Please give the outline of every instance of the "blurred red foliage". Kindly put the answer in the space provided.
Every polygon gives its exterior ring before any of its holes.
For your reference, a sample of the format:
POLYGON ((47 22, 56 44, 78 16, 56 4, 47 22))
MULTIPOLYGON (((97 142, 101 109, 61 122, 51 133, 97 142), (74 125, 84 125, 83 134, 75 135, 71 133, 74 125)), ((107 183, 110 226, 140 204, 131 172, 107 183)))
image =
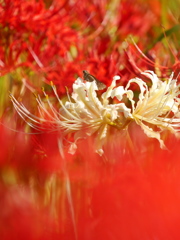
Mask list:
MULTIPOLYGON (((50 202, 46 206, 42 197, 47 194, 45 182, 54 170, 49 167, 49 173, 43 176, 42 172, 43 168, 38 172, 39 177, 35 180, 37 183, 28 187, 22 181, 21 185, 4 187, 1 183, 1 201, 0 228, 2 239, 22 239, 26 236, 26 239, 75 239, 75 231, 78 239, 82 240, 95 239, 105 239, 109 240, 114 239, 152 239, 155 237, 158 239, 179 239, 180 235, 179 227, 180 213, 179 203, 180 199, 179 179, 180 173, 179 154, 178 147, 180 142, 173 139, 169 139, 168 145, 172 149, 169 151, 159 150, 158 144, 153 145, 154 151, 152 151, 152 146, 148 145, 149 150, 143 157, 138 154, 132 157, 129 153, 123 155, 115 162, 107 162, 105 158, 103 159, 91 151, 91 140, 87 141, 81 141, 76 155, 72 157, 69 155, 66 156, 66 169, 70 181, 72 206, 68 199, 68 195, 65 182, 65 178, 60 170, 57 176, 54 188, 50 190, 50 202), (36 185, 38 183, 41 194, 37 198, 36 185), (71 211, 73 206, 75 225, 73 225, 73 216, 71 211)), ((51 167, 52 162, 57 160, 52 148, 52 156, 48 160, 51 167)), ((50 137, 49 141, 53 141, 50 137)))
MULTIPOLYGON (((108 84, 114 75, 121 73, 122 65, 124 69, 123 74, 126 75, 131 69, 124 67, 125 57, 121 45, 125 38, 130 34, 140 37, 152 29, 158 22, 160 9, 155 11, 153 7, 147 3, 142 5, 140 0, 136 4, 131 0, 114 3, 107 1, 99 1, 85 2, 77 1, 73 2, 68 0, 60 1, 55 0, 53 1, 29 1, 19 0, 11 1, 7 0, 0 4, 0 12, 1 16, 0 23, 1 27, 0 32, 0 69, 2 75, 13 73, 15 70, 19 75, 15 76, 19 78, 26 76, 27 80, 34 73, 44 81, 52 81, 58 86, 59 92, 65 93, 65 85, 70 89, 74 80, 77 76, 81 76, 83 70, 89 70, 93 75, 97 75, 98 78, 108 84), (144 10, 148 10, 146 14, 144 16, 144 10), (141 19, 144 18, 143 25, 141 19), (108 5, 109 11, 106 10, 108 5)), ((153 30, 149 33, 153 38, 153 30)))

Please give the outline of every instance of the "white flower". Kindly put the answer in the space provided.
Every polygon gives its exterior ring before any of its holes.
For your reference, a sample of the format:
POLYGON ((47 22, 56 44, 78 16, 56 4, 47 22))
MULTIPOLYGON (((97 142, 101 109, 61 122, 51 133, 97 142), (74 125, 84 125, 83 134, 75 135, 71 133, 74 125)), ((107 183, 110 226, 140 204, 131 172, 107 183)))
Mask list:
POLYGON ((22 118, 32 127, 39 130, 44 130, 48 127, 43 125, 43 123, 48 123, 49 130, 54 131, 60 130, 64 138, 73 137, 74 139, 69 148, 69 153, 74 154, 77 148, 76 143, 78 139, 86 138, 93 135, 95 140, 94 148, 99 155, 103 155, 103 146, 108 139, 111 133, 111 130, 116 128, 117 131, 127 130, 130 123, 134 121, 140 126, 148 137, 155 138, 160 142, 161 148, 166 148, 161 137, 161 132, 167 129, 176 134, 178 133, 180 125, 179 102, 180 104, 179 93, 179 87, 176 80, 173 80, 173 75, 166 81, 161 81, 152 71, 147 71, 142 74, 151 79, 152 83, 150 89, 144 80, 137 78, 129 80, 126 87, 120 86, 116 87, 116 81, 121 77, 115 76, 110 86, 99 98, 98 95, 98 88, 96 82, 85 82, 80 78, 77 79, 73 85, 73 92, 71 98, 68 93, 68 100, 64 104, 58 95, 55 87, 52 83, 52 88, 57 99, 60 105, 60 110, 58 110, 53 106, 46 93, 43 91, 47 101, 46 105, 41 99, 40 96, 35 97, 38 103, 40 117, 35 116, 28 111, 22 103, 19 103, 11 94, 11 99, 15 108, 22 118), (130 88, 131 83, 136 83, 140 90, 138 100, 135 101, 134 93, 130 88), (118 99, 118 103, 113 102, 114 98, 118 99), (124 99, 129 99, 129 106, 127 103, 124 99))
MULTIPOLYGON (((161 138, 161 132, 168 129, 175 134, 179 133, 180 123, 179 107, 180 101, 179 96, 180 92, 179 89, 179 85, 177 85, 177 80, 173 80, 173 73, 168 80, 164 81, 159 80, 157 76, 153 71, 147 71, 141 74, 152 80, 152 84, 149 89, 148 86, 144 81, 138 78, 132 79, 130 80, 124 90, 124 94, 126 94, 131 104, 131 113, 130 118, 134 120, 139 125, 140 125, 144 132, 147 136, 152 138, 156 138, 160 143, 161 148, 165 148, 164 142, 161 138), (140 90, 139 96, 139 100, 135 103, 134 99, 134 95, 133 91, 129 90, 131 83, 135 83, 139 86, 140 90)), ((119 100, 123 99, 121 94, 118 95, 119 88, 117 88, 112 91, 112 97, 116 96, 119 100)), ((120 91, 122 92, 122 88, 120 91)))
POLYGON ((44 91, 43 91, 48 103, 49 109, 44 104, 39 96, 36 97, 39 106, 40 116, 42 117, 37 117, 29 112, 22 103, 19 103, 11 94, 11 99, 13 103, 15 108, 21 117, 32 127, 36 129, 43 130, 48 127, 43 127, 42 123, 48 123, 51 131, 57 130, 61 130, 65 136, 72 134, 74 134, 74 141, 69 148, 69 152, 73 154, 77 147, 75 142, 79 139, 86 138, 94 134, 95 138, 96 138, 95 151, 101 155, 103 154, 103 146, 104 142, 108 137, 111 126, 113 126, 119 129, 123 129, 124 122, 126 117, 130 114, 130 109, 126 107, 124 103, 112 104, 109 103, 109 99, 112 93, 113 88, 116 86, 116 81, 121 78, 119 76, 115 76, 110 87, 102 95, 100 100, 97 96, 97 92, 98 88, 95 81, 91 82, 85 82, 80 78, 77 79, 73 85, 73 91, 71 99, 68 94, 69 101, 66 101, 64 105, 62 101, 58 95, 56 89, 53 84, 52 87, 56 97, 58 100, 61 107, 59 111, 57 111, 50 101, 48 97, 44 91), (26 119, 30 119, 27 121, 26 119))

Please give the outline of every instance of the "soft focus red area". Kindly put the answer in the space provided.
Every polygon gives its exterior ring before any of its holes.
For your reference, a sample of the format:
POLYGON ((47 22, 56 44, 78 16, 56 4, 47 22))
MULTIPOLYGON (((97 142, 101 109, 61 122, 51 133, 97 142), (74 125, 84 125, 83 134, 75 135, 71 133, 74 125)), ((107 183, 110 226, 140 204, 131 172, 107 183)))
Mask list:
POLYGON ((0 194, 1 198, 0 202, 1 204, 0 223, 0 227, 1 239, 5 240, 16 239, 21 240, 26 239, 30 240, 49 239, 56 239, 58 236, 55 230, 55 222, 46 210, 42 211, 34 207, 34 203, 32 201, 31 191, 22 186, 22 187, 17 186, 15 187, 10 187, 5 189, 1 186, 0 194))
MULTIPOLYGON (((160 172, 153 169, 150 173, 144 172, 140 169, 133 166, 126 166, 128 165, 117 168, 118 172, 117 175, 110 176, 103 180, 92 190, 91 211, 92 215, 86 220, 89 222, 79 229, 81 235, 81 239, 147 239, 151 239, 155 236, 159 239, 179 239, 180 235, 179 229, 180 211, 178 203, 180 199, 179 185, 176 178, 172 180, 173 172, 167 174, 167 171, 162 168, 160 172), (83 227, 84 232, 81 231, 83 227)), ((177 170, 179 175, 179 167, 177 170)), ((84 220, 82 220, 83 225, 84 220)))
MULTIPOLYGON (((31 159, 32 157, 32 147, 29 143, 29 137, 22 132, 13 132, 13 128, 10 128, 10 126, 2 125, 0 125, 0 129, 1 133, 0 142, 1 147, 0 156, 0 163, 2 168, 4 167, 11 166, 24 169, 30 167, 31 163, 26 159, 31 159)), ((3 121, 2 118, 1 121, 3 121)))
POLYGON ((118 26, 119 34, 125 34, 123 35, 133 34, 136 36, 143 37, 148 34, 151 34, 152 27, 154 27, 159 17, 158 15, 160 11, 160 8, 158 8, 158 1, 156 1, 156 11, 154 11, 154 6, 151 10, 149 7, 149 4, 145 3, 146 4, 141 4, 141 1, 137 1, 131 0, 128 1, 124 0, 120 6, 119 11, 119 17, 118 26))
POLYGON ((103 26, 101 26, 106 17, 107 13, 106 9, 107 5, 111 2, 108 0, 100 1, 94 0, 90 1, 86 1, 82 2, 81 0, 78 0, 73 2, 67 1, 70 13, 73 14, 75 20, 74 24, 80 24, 81 26, 81 30, 85 31, 88 27, 89 28, 90 36, 91 34, 95 36, 97 35, 93 33, 95 29, 99 34, 103 29, 103 26))
MULTIPOLYGON (((107 162, 92 152, 88 141, 80 143, 81 148, 73 162, 67 166, 67 171, 70 177, 72 200, 75 217, 75 226, 77 233, 78 239, 82 240, 95 239, 105 239, 109 240, 114 239, 152 239, 155 237, 158 239, 179 239, 180 235, 179 227, 180 223, 180 209, 179 205, 180 197, 179 182, 180 170, 178 146, 180 142, 173 142, 174 146, 171 152, 157 150, 146 157, 143 162, 138 162, 139 156, 133 157, 128 154, 121 158, 115 163, 107 162)), ((56 204, 52 202, 48 208, 41 206, 39 210, 35 207, 38 203, 33 200, 32 190, 17 185, 16 187, 11 187, 7 188, 1 187, 1 212, 0 216, 1 226, 1 233, 2 239, 22 239, 26 236, 26 239, 75 239, 74 228, 72 222, 71 209, 65 193, 64 200, 56 195, 55 200, 56 204), (58 217, 54 215, 49 215, 49 207, 53 208, 58 217), (62 209, 65 217, 62 218, 62 209), (62 204, 65 206, 61 209, 62 204)), ((60 185, 56 190, 58 194, 59 189, 60 185)), ((44 188, 44 186, 41 181, 41 187, 44 188)))
POLYGON ((33 136, 31 140, 32 141, 31 143, 33 147, 33 150, 35 154, 34 161, 34 168, 41 172, 49 173, 62 171, 62 159, 60 156, 59 150, 58 147, 57 139, 59 136, 59 134, 57 133, 40 133, 39 135, 37 131, 37 134, 33 136))
POLYGON ((45 174, 50 174, 62 171, 62 159, 60 155, 57 142, 57 138, 59 137, 59 133, 45 133, 33 132, 36 134, 28 134, 24 132, 24 128, 18 130, 18 132, 13 132, 13 128, 9 129, 9 126, 5 126, 1 125, 1 132, 0 143, 1 147, 0 156, 0 167, 5 168, 9 166, 12 167, 18 171, 22 171, 22 176, 24 177, 28 174, 33 172, 45 174))
POLYGON ((179 181, 180 171, 178 146, 180 142, 174 142, 174 148, 170 152, 158 150, 152 154, 150 150, 148 155, 143 158, 143 162, 137 160, 142 158, 137 154, 133 159, 129 156, 123 157, 113 166, 105 161, 101 171, 97 184, 89 188, 88 194, 91 200, 88 206, 84 207, 80 220, 79 229, 80 239, 152 239, 155 237, 158 239, 179 239, 180 235, 179 226, 180 214, 179 199, 180 201, 179 181))

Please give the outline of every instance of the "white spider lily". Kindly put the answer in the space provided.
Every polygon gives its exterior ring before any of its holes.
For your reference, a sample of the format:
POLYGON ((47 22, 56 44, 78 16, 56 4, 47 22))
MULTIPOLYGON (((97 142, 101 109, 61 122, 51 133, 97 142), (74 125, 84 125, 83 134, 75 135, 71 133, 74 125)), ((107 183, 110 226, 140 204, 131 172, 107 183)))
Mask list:
POLYGON ((43 127, 42 123, 48 123, 51 131, 58 130, 62 130, 63 134, 66 136, 70 134, 74 134, 74 141, 69 148, 69 152, 73 154, 77 148, 76 141, 81 138, 86 138, 94 134, 95 138, 96 138, 95 151, 101 155, 103 154, 103 146, 104 142, 108 137, 111 126, 113 126, 119 129, 123 129, 125 116, 129 116, 131 110, 126 107, 124 103, 110 104, 108 99, 111 95, 113 89, 116 85, 116 81, 121 78, 119 76, 115 76, 110 87, 102 95, 100 100, 97 96, 97 92, 98 88, 95 81, 91 82, 85 82, 80 78, 77 79, 73 85, 73 91, 71 100, 68 94, 69 102, 68 100, 64 105, 57 93, 56 89, 54 85, 52 85, 53 91, 61 106, 60 111, 57 111, 53 106, 45 92, 43 91, 48 103, 49 109, 44 104, 39 96, 36 97, 39 107, 41 117, 37 117, 29 112, 22 103, 19 103, 11 94, 11 99, 13 103, 15 108, 21 117, 32 127, 39 130, 44 130, 48 127, 43 127))
MULTIPOLYGON (((178 96, 180 93, 179 89, 179 85, 177 85, 177 80, 173 80, 173 73, 167 81, 163 81, 159 80, 157 76, 153 71, 147 71, 142 74, 149 78, 152 82, 152 87, 148 88, 147 84, 142 80, 138 78, 132 79, 128 82, 123 94, 126 94, 131 104, 132 111, 130 117, 139 125, 140 125, 144 132, 147 136, 152 138, 156 138, 160 143, 161 148, 166 148, 160 134, 162 131, 167 129, 176 134, 177 134, 180 128, 180 121, 179 108, 180 100, 178 96), (140 90, 139 99, 135 105, 134 99, 134 94, 129 88, 131 83, 135 83, 139 86, 140 90)), ((119 88, 115 88, 112 93, 112 97, 116 96, 120 101, 122 98, 122 94, 118 94, 119 88)))
POLYGON ((148 137, 155 138, 160 142, 161 148, 166 148, 161 137, 161 132, 167 129, 176 134, 178 133, 180 126, 180 119, 179 108, 180 100, 178 96, 180 94, 176 79, 175 81, 172 74, 168 81, 160 81, 156 75, 152 71, 147 71, 142 74, 151 79, 153 85, 149 88, 147 85, 141 78, 130 79, 126 87, 120 86, 116 88, 116 81, 121 77, 115 76, 111 84, 103 94, 98 98, 97 94, 98 88, 96 82, 85 82, 80 78, 77 79, 73 85, 73 92, 71 98, 68 94, 68 100, 64 104, 57 94, 56 87, 52 84, 52 88, 57 99, 61 107, 59 111, 53 106, 45 92, 43 91, 48 103, 46 105, 39 96, 35 97, 38 103, 40 117, 35 116, 28 111, 22 103, 19 103, 11 94, 11 99, 15 108, 21 117, 33 128, 44 131, 47 127, 41 123, 48 123, 48 126, 51 131, 55 131, 59 130, 63 133, 63 137, 67 137, 73 134, 74 141, 70 144, 69 153, 74 154, 77 148, 76 143, 78 139, 86 138, 93 135, 95 139, 95 151, 101 155, 103 154, 103 146, 110 136, 112 127, 115 127, 119 131, 126 129, 131 121, 135 121, 143 130, 148 137), (138 101, 135 102, 134 93, 130 88, 131 83, 136 83, 139 87, 140 91, 138 101), (125 97, 129 100, 131 106, 127 107, 124 101, 125 97), (115 96, 120 101, 117 103, 111 103, 110 98, 112 101, 115 96))

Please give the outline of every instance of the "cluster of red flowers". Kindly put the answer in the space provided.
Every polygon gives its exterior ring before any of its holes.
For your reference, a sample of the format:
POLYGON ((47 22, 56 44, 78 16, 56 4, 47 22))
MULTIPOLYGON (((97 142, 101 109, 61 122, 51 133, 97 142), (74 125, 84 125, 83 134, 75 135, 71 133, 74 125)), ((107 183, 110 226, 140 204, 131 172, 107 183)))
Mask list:
POLYGON ((30 129, 14 110, 8 98, 8 89, 12 93, 35 113, 36 103, 32 93, 41 92, 40 87, 46 87, 49 97, 53 96, 50 86, 50 80, 57 86, 58 93, 64 98, 67 90, 71 91, 73 83, 78 76, 82 77, 82 71, 86 70, 108 86, 115 74, 121 76, 121 86, 131 78, 139 76, 142 70, 154 70, 158 76, 163 78, 170 75, 173 70, 177 76, 179 70, 179 66, 176 36, 180 28, 166 1, 158 0, 153 1, 147 0, 95 0, 91 1, 51 0, 3 0, 0 4, 0 72, 1 76, 0 91, 0 111, 1 117, 0 134, 0 201, 1 205, 0 218, 0 238, 4 240, 16 239, 43 240, 58 239, 69 240, 122 239, 143 240, 158 239, 180 239, 179 223, 180 219, 179 205, 180 197, 179 183, 180 169, 178 145, 180 143, 167 133, 166 140, 169 151, 159 150, 159 144, 154 140, 145 138, 142 132, 135 128, 131 129, 130 136, 133 142, 127 143, 122 138, 116 139, 113 144, 105 146, 105 156, 101 157, 91 150, 92 139, 80 141, 75 155, 70 155, 64 145, 64 157, 60 152, 58 140, 60 132, 39 132, 30 129), (164 20, 165 35, 160 22, 164 20), (138 152, 139 148, 144 149, 140 157, 138 152), (174 36, 173 40, 167 36, 174 36), (136 142, 136 138, 141 140, 136 142))

